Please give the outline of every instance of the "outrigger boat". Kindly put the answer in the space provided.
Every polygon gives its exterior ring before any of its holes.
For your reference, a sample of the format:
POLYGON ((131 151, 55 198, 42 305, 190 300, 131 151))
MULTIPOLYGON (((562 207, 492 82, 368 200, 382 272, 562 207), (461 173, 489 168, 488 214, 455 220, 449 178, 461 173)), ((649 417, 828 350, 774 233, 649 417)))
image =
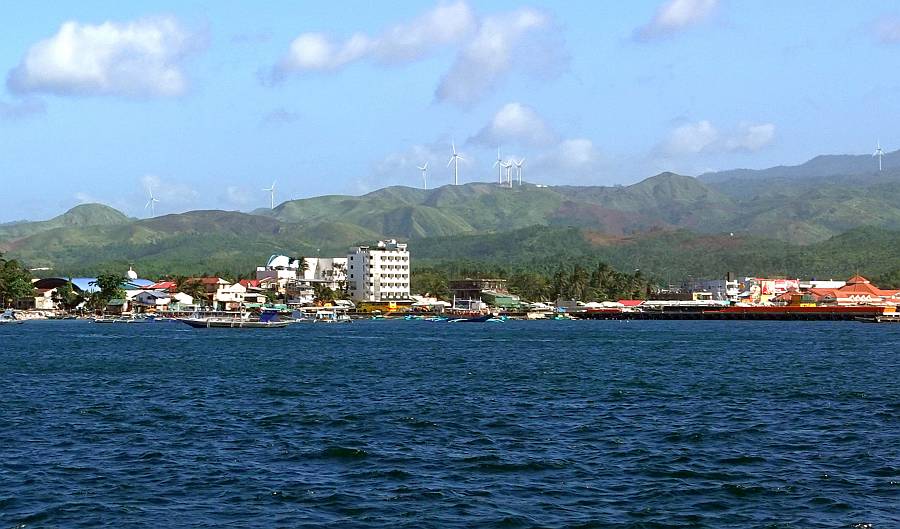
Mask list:
POLYGON ((284 321, 279 321, 277 311, 264 310, 258 319, 251 319, 248 314, 244 313, 237 314, 233 317, 211 316, 202 316, 198 314, 188 318, 180 318, 177 320, 194 328, 244 328, 248 329, 271 328, 283 328, 288 326, 290 322, 284 321))

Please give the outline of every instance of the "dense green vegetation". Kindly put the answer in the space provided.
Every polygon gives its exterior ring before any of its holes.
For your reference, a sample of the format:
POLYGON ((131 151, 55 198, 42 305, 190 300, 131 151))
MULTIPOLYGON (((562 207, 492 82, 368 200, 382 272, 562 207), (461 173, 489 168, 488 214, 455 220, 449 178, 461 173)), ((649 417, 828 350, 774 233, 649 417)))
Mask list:
POLYGON ((749 275, 843 277, 858 271, 876 277, 899 269, 900 171, 891 161, 883 173, 871 173, 871 160, 824 157, 798 167, 722 173, 697 179, 666 172, 630 186, 603 187, 526 185, 508 189, 484 182, 426 190, 392 186, 360 197, 328 196, 286 202, 273 209, 254 212, 196 211, 141 220, 130 219, 106 206, 84 204, 50 221, 0 225, 0 250, 32 267, 50 267, 52 275, 92 275, 101 270, 125 270, 131 263, 147 278, 171 274, 245 276, 275 252, 290 255, 343 255, 349 246, 391 237, 410 241, 416 273, 429 269, 444 275, 461 275, 465 270, 494 268, 510 275, 527 272, 552 275, 557 267, 601 262, 630 273, 635 269, 663 284, 690 276, 718 277, 728 271, 749 275))
POLYGON ((845 278, 858 272, 871 277, 877 277, 900 267, 900 232, 873 228, 860 228, 817 244, 802 246, 761 238, 724 235, 702 235, 684 231, 659 231, 626 238, 611 238, 592 232, 571 228, 534 227, 501 234, 433 238, 410 241, 415 251, 414 266, 443 271, 452 276, 461 276, 477 271, 508 277, 515 273, 534 272, 546 275, 552 273, 559 265, 602 261, 619 270, 630 272, 636 270, 660 284, 676 282, 688 277, 721 277, 729 271, 741 275, 835 278, 845 278))
POLYGON ((34 290, 31 283, 31 274, 17 260, 4 258, 2 253, 0 253, 0 303, 4 307, 8 306, 18 299, 31 295, 34 290))

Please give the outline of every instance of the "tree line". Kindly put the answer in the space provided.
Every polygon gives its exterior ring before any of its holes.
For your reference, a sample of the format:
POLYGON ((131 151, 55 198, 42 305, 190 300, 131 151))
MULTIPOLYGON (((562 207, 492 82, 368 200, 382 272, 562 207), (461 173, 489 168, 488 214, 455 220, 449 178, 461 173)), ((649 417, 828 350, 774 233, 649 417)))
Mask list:
POLYGON ((581 263, 569 264, 557 264, 556 268, 544 266, 527 269, 516 269, 495 265, 481 266, 471 263, 447 263, 443 265, 420 269, 413 271, 411 281, 412 294, 430 295, 447 300, 451 299, 450 280, 460 278, 493 278, 506 279, 509 292, 528 301, 554 301, 558 299, 572 299, 586 302, 597 301, 614 301, 620 299, 647 299, 653 288, 651 281, 638 270, 629 273, 616 270, 603 261, 587 266, 581 263))

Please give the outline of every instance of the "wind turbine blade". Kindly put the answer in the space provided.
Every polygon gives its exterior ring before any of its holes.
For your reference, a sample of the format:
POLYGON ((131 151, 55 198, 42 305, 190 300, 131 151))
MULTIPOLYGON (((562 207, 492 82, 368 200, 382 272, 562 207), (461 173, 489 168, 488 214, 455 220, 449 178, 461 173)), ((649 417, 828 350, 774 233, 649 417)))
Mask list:
POLYGON ((148 201, 146 205, 145 204, 145 209, 147 209, 151 207, 152 203, 152 201, 148 201))
POLYGON ((453 162, 455 158, 455 156, 451 156, 447 164, 447 167, 449 167, 453 162))

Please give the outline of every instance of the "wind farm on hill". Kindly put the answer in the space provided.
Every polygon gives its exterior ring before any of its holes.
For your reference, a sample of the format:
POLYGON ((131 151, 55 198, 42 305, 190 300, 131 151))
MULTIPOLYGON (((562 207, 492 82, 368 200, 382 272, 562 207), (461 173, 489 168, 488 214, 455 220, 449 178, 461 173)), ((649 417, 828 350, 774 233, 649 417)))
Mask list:
MULTIPOLYGON (((792 273, 841 274, 859 267, 875 275, 900 267, 896 254, 900 215, 900 152, 885 153, 878 144, 874 168, 872 156, 820 156, 798 166, 718 172, 692 177, 665 172, 629 186, 539 186, 523 179, 524 160, 505 159, 499 149, 491 169, 496 171, 496 181, 429 187, 429 164, 414 166, 421 176, 421 187, 386 187, 361 196, 335 195, 277 202, 275 181, 263 190, 268 196, 267 206, 248 213, 221 211, 194 211, 155 217, 157 188, 148 188, 148 219, 136 220, 105 206, 84 205, 51 220, 0 225, 0 251, 38 266, 85 273, 116 263, 141 262, 145 269, 172 267, 189 274, 200 266, 224 270, 239 269, 276 251, 312 255, 319 251, 340 252, 353 245, 389 237, 413 241, 417 259, 413 267, 452 260, 522 266, 552 261, 549 251, 601 255, 612 263, 667 275, 699 273, 724 267, 792 273), (570 241, 569 248, 557 248, 554 239, 570 241)), ((451 143, 448 161, 449 181, 459 179, 458 162, 464 155, 451 143)))

